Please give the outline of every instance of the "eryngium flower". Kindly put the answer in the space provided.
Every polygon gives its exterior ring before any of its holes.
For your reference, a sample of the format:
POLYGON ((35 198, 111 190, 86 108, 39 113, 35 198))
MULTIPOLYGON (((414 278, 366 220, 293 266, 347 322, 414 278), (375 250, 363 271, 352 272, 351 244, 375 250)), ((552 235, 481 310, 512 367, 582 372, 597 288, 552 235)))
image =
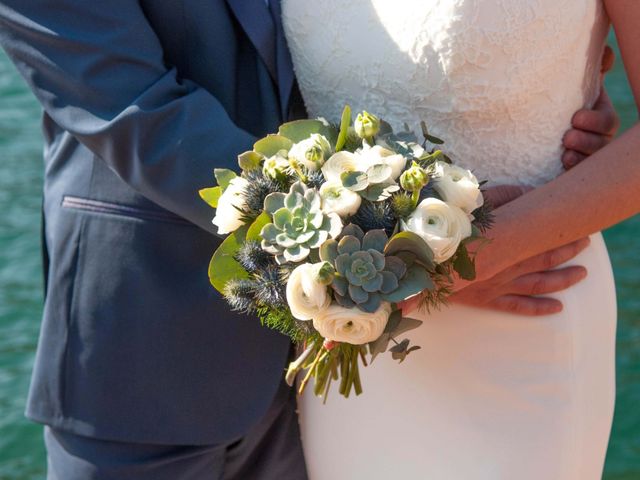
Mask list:
POLYGON ((266 252, 262 249, 259 242, 254 240, 249 240, 240 246, 240 247, 235 256, 235 258, 248 273, 254 273, 259 270, 267 267, 273 264, 273 256, 266 252))
POLYGON ((288 194, 277 192, 267 196, 264 203, 264 210, 272 216, 273 223, 269 223, 263 227, 260 234, 263 239, 261 245, 264 250, 276 256, 276 261, 280 264, 287 262, 299 262, 305 259, 310 253, 311 249, 318 248, 328 239, 337 237, 342 229, 342 221, 336 213, 325 213, 322 209, 322 201, 318 192, 305 186, 302 182, 297 182, 292 185, 288 194))

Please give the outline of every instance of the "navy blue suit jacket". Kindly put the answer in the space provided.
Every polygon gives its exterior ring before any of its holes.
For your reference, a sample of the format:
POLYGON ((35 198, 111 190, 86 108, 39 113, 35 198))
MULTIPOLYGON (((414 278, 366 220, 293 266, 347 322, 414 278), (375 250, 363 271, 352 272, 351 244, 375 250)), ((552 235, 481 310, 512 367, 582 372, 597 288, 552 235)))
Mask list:
POLYGON ((0 42, 44 107, 45 165, 44 209, 46 245, 50 261, 43 322, 27 410, 31 419, 81 434, 112 440, 172 444, 209 444, 229 441, 242 435, 267 410, 277 390, 291 347, 287 338, 261 327, 255 318, 233 314, 207 281, 208 260, 219 242, 211 222, 213 211, 198 198, 198 189, 213 184, 213 167, 235 168, 237 154, 250 149, 256 138, 276 129, 286 112, 291 81, 274 35, 276 27, 263 0, 0 0, 0 42))

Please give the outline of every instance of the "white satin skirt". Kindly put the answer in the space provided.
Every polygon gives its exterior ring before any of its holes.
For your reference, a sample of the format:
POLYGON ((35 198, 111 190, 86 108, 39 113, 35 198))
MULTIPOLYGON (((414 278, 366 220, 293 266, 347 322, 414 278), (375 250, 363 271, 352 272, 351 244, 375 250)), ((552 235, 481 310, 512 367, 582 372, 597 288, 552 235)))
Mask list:
POLYGON ((300 419, 305 455, 311 480, 380 480, 384 479, 473 480, 596 480, 601 478, 613 414, 615 395, 615 355, 616 299, 611 265, 602 235, 593 235, 591 245, 569 264, 586 266, 589 276, 576 286, 555 295, 565 306, 561 313, 543 317, 527 317, 456 306, 428 315, 414 314, 425 323, 405 336, 423 349, 414 352, 400 365, 387 353, 379 356, 371 367, 362 369, 363 395, 345 400, 334 389, 325 406, 309 389, 299 401, 300 419))

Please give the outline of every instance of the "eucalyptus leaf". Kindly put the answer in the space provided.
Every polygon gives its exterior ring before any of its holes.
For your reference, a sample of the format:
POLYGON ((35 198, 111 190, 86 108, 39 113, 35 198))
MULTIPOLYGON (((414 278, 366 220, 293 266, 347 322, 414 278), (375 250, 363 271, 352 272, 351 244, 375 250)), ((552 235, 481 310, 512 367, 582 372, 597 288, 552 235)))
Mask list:
POLYGON ((351 109, 349 105, 345 105, 345 107, 342 113, 340 126, 340 130, 337 138, 336 143, 335 151, 337 152, 342 150, 347 140, 349 128, 351 124, 351 109))
POLYGON ((453 267, 454 269, 462 279, 471 281, 475 279, 476 275, 475 268, 475 264, 469 255, 468 251, 465 245, 461 244, 458 249, 456 253, 455 257, 453 261, 453 267))
POLYGON ((403 231, 396 234, 390 239, 385 248, 384 254, 400 256, 399 252, 409 252, 415 256, 415 260, 422 264, 426 269, 434 269, 433 252, 424 240, 418 235, 409 231, 403 231))
POLYGON ((370 185, 365 189, 360 191, 360 195, 364 198, 372 202, 376 202, 385 200, 391 196, 395 192, 399 190, 399 186, 395 184, 388 185, 383 183, 376 184, 370 185))
POLYGON ((392 358, 395 360, 399 360, 401 364, 411 352, 415 351, 420 349, 421 347, 417 346, 413 346, 409 347, 410 343, 408 339, 404 339, 403 341, 393 347, 389 349, 392 354, 392 358))
POLYGON ((254 151, 248 151, 243 153, 238 156, 238 162, 239 166, 242 170, 247 171, 253 170, 259 168, 262 161, 264 157, 261 154, 254 151))
POLYGON ((395 337, 412 330, 417 328, 422 325, 423 321, 407 317, 402 317, 395 325, 392 330, 388 330, 388 333, 393 337, 395 337))
POLYGON ((402 309, 398 309, 393 311, 390 315, 385 328, 384 332, 390 334, 390 336, 393 336, 393 332, 397 329, 400 324, 402 320, 402 309))
POLYGON ((389 294, 383 294, 382 298, 387 301, 397 303, 405 300, 425 290, 431 290, 435 289, 435 285, 428 273, 422 266, 414 265, 407 270, 407 272, 403 278, 399 280, 398 288, 389 294))
POLYGON ((199 193, 200 197, 209 205, 214 208, 217 208, 218 201, 222 193, 222 188, 218 186, 217 187, 205 188, 200 190, 199 193))
POLYGON ((295 143, 308 139, 313 134, 319 134, 324 136, 332 145, 336 142, 338 135, 337 129, 317 119, 306 119, 304 120, 297 120, 283 124, 279 130, 278 135, 285 137, 295 143))
POLYGON ((371 364, 379 354, 386 352, 391 336, 387 333, 383 333, 378 339, 373 342, 368 343, 371 356, 371 364))
POLYGON ((375 184, 382 183, 386 181, 390 178, 392 172, 392 168, 388 165, 384 164, 376 164, 368 168, 366 173, 368 178, 369 183, 375 184))
POLYGON ((209 264, 208 274, 211 283, 218 292, 223 293, 226 283, 232 279, 247 279, 249 275, 234 257, 245 240, 248 229, 246 224, 227 236, 214 253, 209 264))
POLYGON ((237 175, 234 171, 227 169, 214 169, 214 174, 218 184, 221 188, 222 193, 227 188, 231 180, 237 177, 237 175))
POLYGON ((246 235, 246 240, 260 240, 261 237, 260 233, 264 226, 271 223, 271 219, 268 213, 263 211, 254 221, 249 228, 246 235))
POLYGON ((368 182, 367 174, 363 172, 355 171, 349 172, 342 172, 341 177, 342 185, 346 188, 352 191, 357 192, 361 191, 367 188, 368 182))
POLYGON ((281 150, 289 151, 293 145, 293 142, 288 138, 281 135, 270 135, 258 141, 254 144, 254 151, 268 158, 276 154, 281 150))

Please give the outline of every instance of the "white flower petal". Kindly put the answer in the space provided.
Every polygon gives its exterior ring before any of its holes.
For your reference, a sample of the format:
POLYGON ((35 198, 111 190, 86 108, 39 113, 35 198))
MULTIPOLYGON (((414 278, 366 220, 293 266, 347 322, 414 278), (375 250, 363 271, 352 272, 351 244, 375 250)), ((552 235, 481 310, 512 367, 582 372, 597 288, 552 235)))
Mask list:
POLYGON ((382 302, 377 311, 372 313, 364 312, 356 308, 347 308, 333 304, 322 310, 313 317, 313 326, 325 339, 357 345, 365 344, 377 340, 383 333, 391 313, 391 305, 387 302, 382 302))

